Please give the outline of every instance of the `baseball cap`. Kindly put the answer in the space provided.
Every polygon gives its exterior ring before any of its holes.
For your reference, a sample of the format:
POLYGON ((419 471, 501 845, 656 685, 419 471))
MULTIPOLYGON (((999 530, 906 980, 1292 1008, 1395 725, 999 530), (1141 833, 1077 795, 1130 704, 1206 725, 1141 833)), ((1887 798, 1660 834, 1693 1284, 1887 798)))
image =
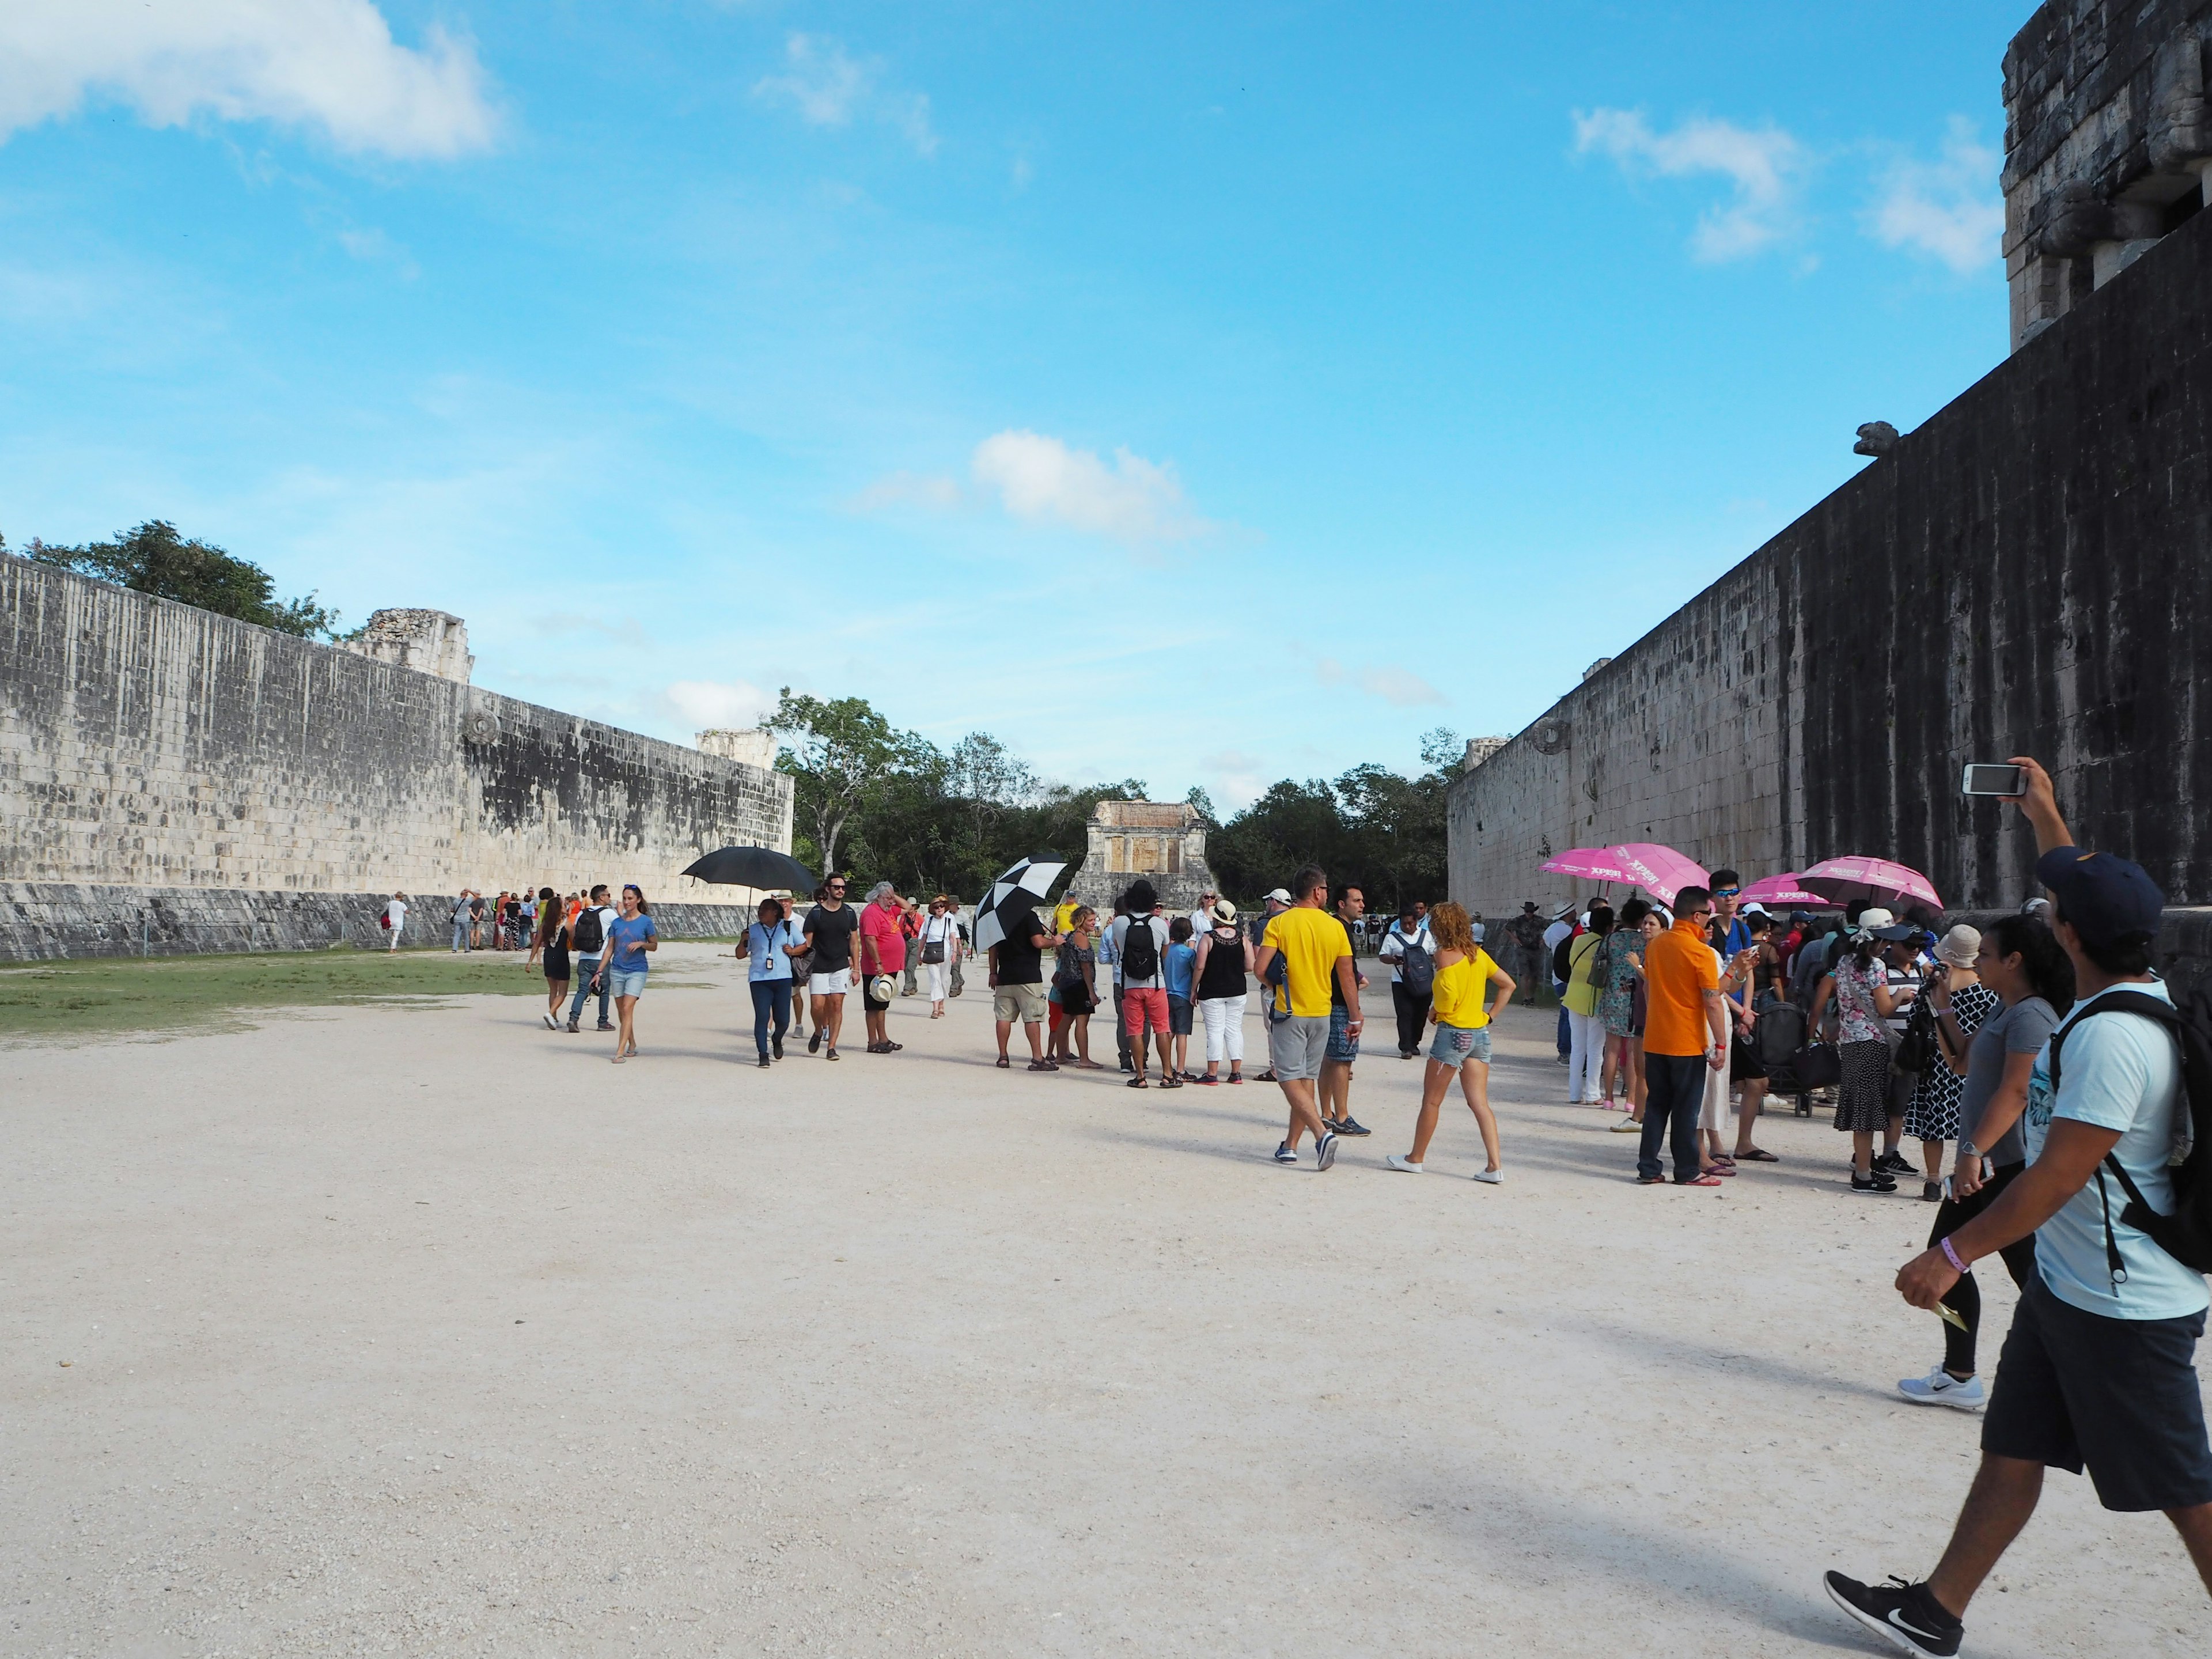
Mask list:
POLYGON ((1286 890, 1281 887, 1278 887, 1267 893, 1264 896, 1264 901, 1279 902, 1285 906, 1292 906, 1295 902, 1286 890))
POLYGON ((2089 853, 2074 846, 2045 852, 2037 861, 2036 877, 2054 895, 2060 920, 2072 925, 2085 944, 2097 948, 2154 938, 2160 928, 2166 896, 2139 865, 2107 853, 2089 853))

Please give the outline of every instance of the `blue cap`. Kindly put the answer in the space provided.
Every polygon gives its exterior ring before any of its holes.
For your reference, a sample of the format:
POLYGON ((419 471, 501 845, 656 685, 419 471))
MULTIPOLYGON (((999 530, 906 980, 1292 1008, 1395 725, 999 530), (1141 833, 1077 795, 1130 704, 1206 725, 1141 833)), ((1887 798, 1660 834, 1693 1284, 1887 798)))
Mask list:
POLYGON ((2076 847, 2057 848, 2041 855, 2035 868, 2038 878, 2054 896, 2061 920, 2073 926, 2085 944, 2096 948, 2154 938, 2160 930, 2166 896, 2139 865, 2107 853, 2090 853, 2076 847))

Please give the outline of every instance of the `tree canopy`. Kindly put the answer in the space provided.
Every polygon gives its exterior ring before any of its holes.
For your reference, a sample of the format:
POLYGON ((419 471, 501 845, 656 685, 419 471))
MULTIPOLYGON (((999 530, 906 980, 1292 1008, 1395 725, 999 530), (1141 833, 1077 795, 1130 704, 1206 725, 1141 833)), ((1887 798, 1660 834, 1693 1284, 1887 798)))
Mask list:
POLYGON ((168 521, 155 520, 118 534, 113 539, 76 546, 50 545, 34 538, 23 550, 30 559, 144 593, 183 603, 299 637, 336 637, 338 613, 315 604, 315 594, 280 602, 274 598, 274 580, 258 566, 198 538, 186 538, 168 521))

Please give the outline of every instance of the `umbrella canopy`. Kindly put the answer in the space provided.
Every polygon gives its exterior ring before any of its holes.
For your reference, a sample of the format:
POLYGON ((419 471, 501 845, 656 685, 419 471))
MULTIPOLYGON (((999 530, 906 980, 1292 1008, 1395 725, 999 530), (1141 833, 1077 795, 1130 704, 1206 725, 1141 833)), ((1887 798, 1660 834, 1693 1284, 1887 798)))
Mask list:
POLYGON ((1742 904, 1755 902, 1769 906, 1779 905, 1793 908, 1832 908, 1837 902, 1802 888, 1796 872, 1785 872, 1760 879, 1743 888, 1739 896, 1742 904))
POLYGON ((1612 848, 1571 848, 1539 866, 1545 872, 1566 874, 1599 882, 1629 882, 1632 880, 1612 848))
POLYGON ((1000 875, 978 904, 973 948, 980 953, 1003 941, 1007 926, 1020 926, 1022 913, 1048 896, 1051 885, 1067 867, 1066 861, 1054 859, 1050 854, 1034 854, 1021 859, 1000 875), (1002 907, 1008 907, 1004 918, 1000 914, 1002 907))
POLYGON ((788 855, 769 848, 755 846, 729 846, 702 856, 681 872, 710 884, 738 885, 761 890, 786 889, 798 894, 811 895, 817 883, 807 868, 788 855))
POLYGON ((1929 878, 1911 868, 1895 862, 1863 855, 1853 855, 1820 862, 1803 872, 1798 878, 1802 887, 1839 903, 1859 897, 1895 907, 1908 902, 1918 902, 1940 911, 1943 905, 1929 878))
POLYGON ((1626 874, 1621 878, 1652 894, 1671 908, 1681 887, 1706 885, 1710 878, 1706 871, 1690 858, 1669 848, 1652 843, 1626 843, 1610 849, 1626 874))

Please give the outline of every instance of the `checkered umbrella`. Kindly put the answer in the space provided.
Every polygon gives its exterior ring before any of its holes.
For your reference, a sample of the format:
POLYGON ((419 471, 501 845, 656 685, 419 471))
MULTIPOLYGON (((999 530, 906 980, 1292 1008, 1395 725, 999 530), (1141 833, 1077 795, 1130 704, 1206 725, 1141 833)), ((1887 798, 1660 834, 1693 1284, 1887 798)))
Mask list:
POLYGON ((1018 926, 1022 911, 1048 896, 1051 885, 1067 867, 1066 862, 1044 855, 1031 855, 1017 861, 998 878, 976 907, 974 947, 979 954, 1003 941, 1006 925, 1000 914, 1002 905, 1018 926))

